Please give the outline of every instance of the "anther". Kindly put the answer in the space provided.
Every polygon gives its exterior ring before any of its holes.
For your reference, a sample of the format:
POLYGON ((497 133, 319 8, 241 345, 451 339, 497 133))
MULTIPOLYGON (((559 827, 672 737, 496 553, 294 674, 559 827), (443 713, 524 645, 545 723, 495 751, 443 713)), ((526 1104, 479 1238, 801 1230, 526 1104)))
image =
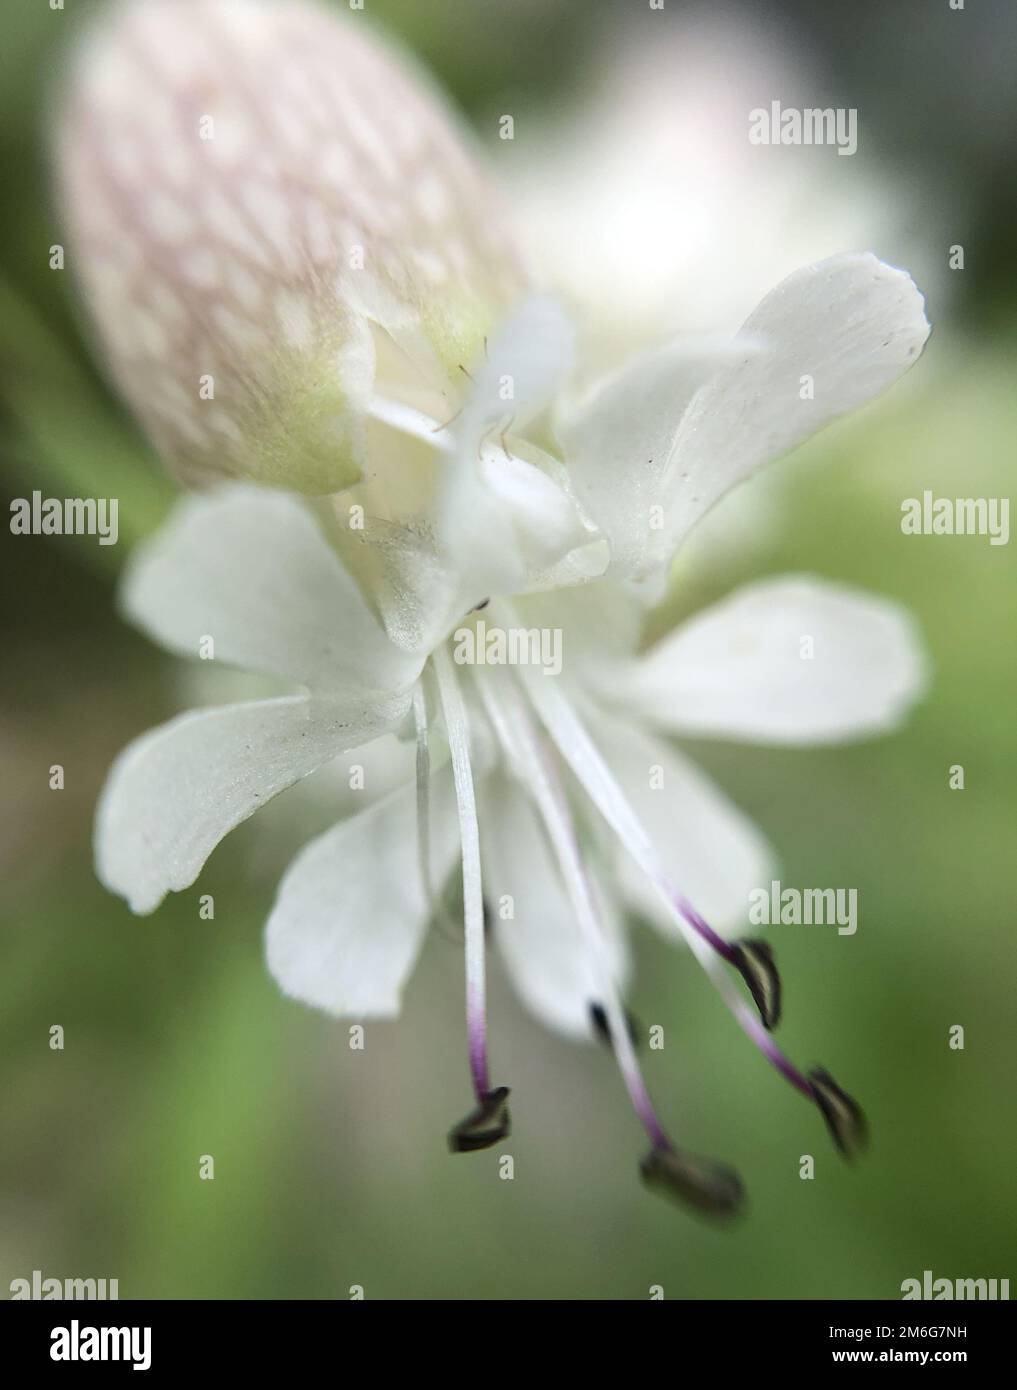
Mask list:
POLYGON ((781 979, 775 963, 772 949, 768 943, 759 939, 745 939, 731 944, 731 960, 746 983, 758 1010, 763 1024, 770 1032, 776 1027, 781 1015, 781 979))
POLYGON ((450 1151, 454 1153, 472 1152, 487 1148, 510 1134, 510 1116, 507 1103, 510 1092, 509 1087, 498 1087, 485 1095, 475 1109, 449 1132, 448 1139, 450 1151))
POLYGON ((745 1194, 739 1174, 726 1165, 711 1159, 689 1154, 680 1150, 655 1146, 641 1162, 640 1171, 644 1183, 683 1205, 688 1206, 708 1216, 725 1220, 735 1217, 743 1207, 745 1194))
POLYGON ((864 1113, 858 1103, 839 1087, 827 1071, 822 1068, 814 1068, 807 1073, 814 1097, 837 1147, 848 1159, 853 1158, 865 1147, 868 1139, 868 1128, 864 1113))
MULTIPOLYGON (((594 1002, 589 1007, 592 1026, 599 1040, 613 1048, 611 1033, 606 1011, 601 1004, 594 1002)), ((642 1027, 630 1012, 625 1010, 626 1029, 630 1040, 634 1046, 638 1046, 642 1039, 643 1031, 642 1027)))

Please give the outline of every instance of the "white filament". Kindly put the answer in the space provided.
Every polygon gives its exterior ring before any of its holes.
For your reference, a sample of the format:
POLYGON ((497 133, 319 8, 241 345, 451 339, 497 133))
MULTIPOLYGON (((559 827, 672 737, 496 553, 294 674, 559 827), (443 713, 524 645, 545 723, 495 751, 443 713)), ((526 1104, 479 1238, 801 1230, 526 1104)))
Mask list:
POLYGON ((413 708, 416 737, 416 791, 418 860, 420 876, 426 899, 433 915, 435 911, 435 895, 431 876, 430 833, 430 768, 429 735, 425 693, 421 680, 413 690, 413 708))
MULTIPOLYGON (((519 666, 517 671, 544 726, 590 798, 634 860, 647 875, 696 956, 741 1027, 758 1046, 762 1041, 760 1023, 739 992, 716 952, 687 921, 678 905, 681 895, 668 878, 652 844, 622 790, 566 698, 554 681, 544 678, 538 668, 519 666)), ((518 620, 506 604, 506 622, 518 625, 518 620)))
POLYGON ((474 785, 469 753, 469 728, 461 693, 447 647, 439 647, 432 657, 449 744, 458 809, 462 855, 462 876, 464 903, 466 1000, 471 1066, 478 1098, 482 1099, 490 1090, 487 1063, 485 1029, 486 998, 484 916, 478 821, 474 785))
POLYGON ((599 979, 600 1000, 606 1015, 612 1046, 633 1106, 656 1143, 669 1148, 670 1141, 657 1120, 642 1077, 612 973, 601 921, 593 898, 590 881, 578 849, 570 815, 562 789, 540 745, 526 709, 513 683, 502 671, 491 670, 477 684, 489 718, 508 759, 533 798, 550 838, 577 921, 586 939, 599 979))
POLYGON ((369 406, 369 414, 374 418, 405 434, 441 449, 451 448, 452 440, 450 434, 440 423, 424 412, 407 404, 379 396, 373 396, 369 406))

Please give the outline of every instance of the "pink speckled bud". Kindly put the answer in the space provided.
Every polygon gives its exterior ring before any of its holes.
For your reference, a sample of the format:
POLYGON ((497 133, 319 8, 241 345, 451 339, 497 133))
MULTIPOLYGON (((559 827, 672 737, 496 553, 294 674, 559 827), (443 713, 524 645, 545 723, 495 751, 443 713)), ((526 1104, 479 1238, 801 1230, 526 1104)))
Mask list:
POLYGON ((310 4, 232 0, 136 0, 118 6, 86 36, 75 62, 56 142, 60 197, 68 232, 70 263, 78 273, 111 375, 176 475, 190 484, 219 476, 245 477, 313 494, 331 493, 355 482, 364 470, 365 410, 373 388, 402 399, 429 397, 436 414, 463 389, 457 364, 472 360, 495 320, 522 290, 525 279, 499 211, 452 116, 402 56, 373 37, 361 11, 340 18, 310 4))

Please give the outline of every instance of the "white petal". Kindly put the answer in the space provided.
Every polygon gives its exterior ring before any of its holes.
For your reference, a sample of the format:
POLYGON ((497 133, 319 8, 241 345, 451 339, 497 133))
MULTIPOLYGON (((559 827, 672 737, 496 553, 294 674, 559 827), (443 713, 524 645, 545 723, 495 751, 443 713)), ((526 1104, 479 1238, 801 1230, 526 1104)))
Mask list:
POLYGON ((126 898, 135 913, 154 911, 168 891, 178 891, 192 884, 212 851, 224 836, 271 798, 344 750, 367 742, 404 714, 409 698, 371 709, 354 709, 335 702, 292 697, 223 707, 183 715, 135 740, 121 753, 110 772, 97 809, 95 844, 97 875, 108 888, 126 898))
POLYGON ((412 683, 420 665, 396 649, 386 636, 305 505, 290 495, 238 484, 182 500, 166 525, 132 554, 121 597, 128 616, 163 645, 181 654, 197 657, 202 639, 213 638, 215 658, 247 669, 304 683, 321 690, 391 688, 412 683))
POLYGON ((518 533, 521 549, 527 560, 538 563, 548 563, 566 552, 570 547, 587 539, 580 525, 575 507, 561 487, 540 467, 515 453, 507 456, 499 450, 484 448, 478 466, 479 478, 499 512, 518 533))
POLYGON ((886 390, 917 358, 929 332, 921 296, 907 274, 883 264, 869 253, 837 256, 795 272, 765 297, 732 344, 684 347, 679 341, 645 357, 606 383, 588 402, 558 423, 577 493, 593 520, 613 539, 615 565, 638 579, 647 577, 668 560, 691 527, 722 495, 761 466, 782 456, 840 415, 854 409, 886 390), (808 386, 811 379, 814 398, 802 400, 808 386))
POLYGON ((565 679, 587 688, 598 688, 620 668, 626 669, 636 656, 646 615, 645 609, 628 587, 605 578, 558 589, 524 595, 515 602, 514 608, 525 626, 561 630, 565 679))
POLYGON ((408 525, 369 515, 362 530, 347 528, 339 539, 344 560, 377 605, 389 639, 406 652, 428 653, 448 634, 450 627, 479 601, 477 585, 466 585, 452 566, 429 525, 419 522, 408 525))
POLYGON ((673 447, 665 504, 667 547, 673 549, 699 517, 731 487, 768 462, 776 460, 842 414, 852 411, 886 390, 916 361, 930 331, 922 297, 909 276, 866 253, 835 256, 795 272, 768 294, 745 323, 742 332, 753 344, 763 342, 768 350, 750 352, 714 377, 696 396, 683 419, 673 447), (806 377, 813 383, 814 399, 802 399, 806 377))
POLYGON ((567 456, 573 488, 587 513, 611 542, 612 565, 624 572, 640 571, 651 526, 651 509, 661 504, 672 449, 683 414, 696 391, 724 366, 758 349, 748 339, 735 343, 684 341, 679 339, 637 357, 593 388, 580 403, 562 411, 555 428, 567 456))
POLYGON ((926 687, 926 666, 922 645, 910 614, 890 600, 810 577, 786 576, 747 585, 674 631, 618 679, 616 694, 621 703, 664 728, 687 734, 730 737, 764 743, 805 744, 878 734, 894 727, 926 687))
POLYGON ((476 366, 474 381, 461 416, 453 430, 455 445, 439 502, 440 541, 460 574, 477 587, 478 598, 522 589, 532 567, 547 568, 589 538, 572 500, 544 466, 549 460, 540 450, 513 439, 509 450, 484 440, 487 435, 520 429, 552 401, 572 362, 574 330, 556 301, 538 296, 524 302, 490 342, 487 358, 476 366))
MULTIPOLYGON (((600 1002, 602 993, 591 953, 573 913, 551 851, 531 801, 516 780, 502 774, 488 780, 483 786, 481 819, 485 894, 495 913, 494 936, 513 982, 527 1006, 547 1027, 584 1041, 592 1038, 590 1005, 600 1002), (502 921, 498 912, 501 898, 511 896, 514 917, 502 921)), ((613 977, 622 991, 628 982, 629 963, 625 940, 612 905, 600 903, 613 977)))
MULTIPOLYGON (((671 880, 706 919, 721 931, 746 925, 750 891, 770 882, 773 852, 754 824, 698 768, 670 745, 620 719, 599 716, 591 721, 591 733, 654 845, 671 880)), ((644 874, 635 867, 628 854, 619 854, 619 885, 631 906, 673 940, 683 939, 672 915, 667 912, 644 874)))
POLYGON ((475 367, 473 385, 455 432, 466 450, 476 454, 481 433, 498 425, 506 427, 511 420, 518 430, 553 400, 572 365, 576 339, 571 321, 558 301, 546 296, 534 296, 524 301, 503 323, 487 345, 486 358, 475 367))
MULTIPOLYGON (((412 783, 356 816, 343 822, 307 845, 285 874, 266 929, 267 967, 287 995, 334 1015, 387 1017, 398 1014, 402 989, 419 953, 429 914, 418 866, 415 787, 412 783)), ((452 776, 446 767, 431 780, 431 833, 433 880, 438 885, 452 868, 458 844, 452 776)))

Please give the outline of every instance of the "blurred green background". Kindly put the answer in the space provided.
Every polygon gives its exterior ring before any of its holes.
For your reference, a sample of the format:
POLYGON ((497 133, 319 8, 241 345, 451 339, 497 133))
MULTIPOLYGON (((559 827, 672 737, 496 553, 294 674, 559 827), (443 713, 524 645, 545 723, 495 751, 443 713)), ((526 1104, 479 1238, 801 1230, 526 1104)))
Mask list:
MULTIPOLYGON (((856 105, 862 134, 852 170, 874 190, 874 238, 861 244, 912 268, 926 293, 935 335, 916 371, 883 403, 833 429, 746 491, 714 556, 703 546, 684 561, 669 616, 685 612, 756 575, 803 569, 892 595, 916 612, 935 668, 932 692, 898 736, 834 750, 755 750, 700 743, 692 749, 779 848, 784 883, 856 885, 862 918, 853 939, 816 928, 773 928, 787 990, 782 1042, 802 1061, 821 1061, 866 1105, 874 1140, 853 1170, 836 1161, 819 1118, 756 1057, 691 960, 638 928, 634 1013, 666 1028, 667 1047, 644 1058, 650 1083, 679 1132, 743 1171, 752 1207, 736 1230, 714 1231, 644 1191, 635 1173, 643 1142, 606 1052, 569 1046, 538 1028, 515 1000, 495 964, 491 999, 497 1072, 513 1083, 515 1181, 498 1180, 498 1151, 450 1159, 443 1136, 467 1097, 458 951, 432 936, 398 1022, 368 1024, 366 1051, 349 1051, 346 1028, 282 999, 263 967, 261 931, 278 873, 301 836, 244 826, 219 849, 196 887, 139 920, 92 879, 91 814, 107 765, 126 740, 193 701, 179 666, 121 624, 113 608, 116 573, 131 542, 156 524, 175 492, 102 384, 79 332, 70 277, 48 270, 48 246, 61 239, 48 194, 43 142, 54 90, 53 62, 76 16, 36 0, 2 0, 0 154, 7 209, 0 244, 0 444, 5 494, 119 496, 121 545, 102 549, 88 538, 3 537, 4 623, 0 726, 4 765, 0 998, 0 1290, 24 1275, 118 1277, 122 1297, 345 1298, 356 1284, 371 1298, 646 1298, 655 1284, 670 1298, 895 1298, 907 1277, 1015 1277, 1014 787, 1017 783, 1014 548, 975 537, 902 537, 899 503, 929 487, 942 496, 1009 496, 1017 426, 1014 225, 1012 53, 1017 19, 1006 3, 821 6, 775 2, 737 9, 538 0, 368 0, 368 11, 420 53, 487 137, 499 111, 525 111, 528 135, 492 161, 534 159, 593 98, 621 54, 685 43, 707 20, 719 79, 728 52, 778 49, 810 105, 856 105), (198 891, 215 894, 215 921, 198 920, 198 891), (965 245, 965 270, 946 269, 951 243, 965 245), (215 1182, 198 1180, 201 1154, 215 1156, 215 1182), (66 767, 66 790, 48 790, 52 763, 66 767), (803 1153, 816 1155, 816 1180, 798 1179, 803 1153), (949 790, 948 767, 964 765, 966 789, 949 790), (953 1024, 966 1028, 965 1050, 947 1047, 953 1024), (65 1050, 49 1050, 52 1025, 65 1028, 65 1050)), ((839 167, 827 160, 793 222, 805 245, 839 167)), ((749 195, 729 213, 748 247, 757 234, 749 195)), ((738 264, 712 268, 729 289, 738 264)), ((624 283, 601 290, 624 305, 624 283)))

